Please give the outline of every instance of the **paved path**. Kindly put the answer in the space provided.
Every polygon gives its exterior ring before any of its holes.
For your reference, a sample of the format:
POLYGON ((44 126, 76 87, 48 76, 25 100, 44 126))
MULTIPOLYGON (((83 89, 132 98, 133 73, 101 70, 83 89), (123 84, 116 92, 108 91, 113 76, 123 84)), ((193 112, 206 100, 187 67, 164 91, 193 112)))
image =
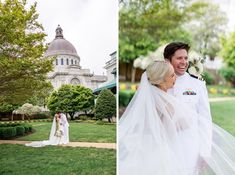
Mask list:
MULTIPOLYGON (((61 146, 66 147, 88 147, 101 148, 112 149, 116 149, 116 144, 114 143, 102 143, 86 142, 71 142, 65 145, 61 145, 61 146)), ((26 141, 10 140, 0 140, 0 144, 24 144, 32 142, 30 141, 26 141)))
POLYGON ((215 98, 209 98, 209 102, 215 102, 226 101, 235 100, 235 97, 217 97, 215 98))

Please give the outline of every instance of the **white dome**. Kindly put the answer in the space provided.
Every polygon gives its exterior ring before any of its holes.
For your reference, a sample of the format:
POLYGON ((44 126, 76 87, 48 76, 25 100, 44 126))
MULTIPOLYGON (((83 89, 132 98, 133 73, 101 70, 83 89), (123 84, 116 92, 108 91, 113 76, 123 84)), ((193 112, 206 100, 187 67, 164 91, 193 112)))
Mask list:
POLYGON ((59 24, 56 30, 56 34, 55 38, 50 44, 46 52, 45 53, 45 57, 51 56, 62 55, 71 55, 79 58, 79 57, 75 48, 72 44, 63 37, 63 31, 59 24))

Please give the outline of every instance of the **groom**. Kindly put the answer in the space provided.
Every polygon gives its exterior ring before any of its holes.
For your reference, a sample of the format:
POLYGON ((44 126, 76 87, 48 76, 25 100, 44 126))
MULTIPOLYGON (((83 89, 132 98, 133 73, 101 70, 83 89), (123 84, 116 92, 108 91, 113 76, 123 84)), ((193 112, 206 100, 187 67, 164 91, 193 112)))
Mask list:
MULTIPOLYGON (((168 93, 173 95, 181 101, 189 104, 192 109, 198 114, 198 129, 199 137, 198 164, 202 169, 206 165, 204 159, 210 156, 211 151, 212 129, 211 131, 212 125, 211 116, 206 87, 204 81, 199 80, 192 76, 187 73, 186 71, 189 65, 188 56, 188 52, 191 47, 187 44, 180 42, 172 42, 165 47, 164 52, 164 58, 171 63, 174 69, 175 73, 177 77, 174 87, 168 90, 168 93)), ((189 149, 189 154, 190 154, 190 147, 189 149)), ((189 157, 190 155, 186 155, 189 157)))

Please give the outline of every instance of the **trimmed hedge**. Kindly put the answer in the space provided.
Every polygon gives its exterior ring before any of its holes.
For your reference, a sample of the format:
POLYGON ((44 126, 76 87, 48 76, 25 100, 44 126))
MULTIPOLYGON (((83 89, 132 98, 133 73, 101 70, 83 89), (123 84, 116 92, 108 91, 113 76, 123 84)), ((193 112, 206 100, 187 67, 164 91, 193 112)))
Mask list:
POLYGON ((21 136, 28 132, 31 132, 32 130, 32 126, 30 125, 24 125, 16 124, 12 123, 14 124, 4 124, 0 125, 0 139, 10 139, 16 136, 21 136))
POLYGON ((16 136, 16 128, 14 127, 5 127, 1 128, 2 132, 1 130, 2 134, 2 138, 4 139, 8 139, 16 136))
POLYGON ((14 127, 16 128, 16 135, 20 136, 24 135, 25 131, 25 127, 23 126, 18 126, 14 127))
POLYGON ((0 124, 0 127, 13 127, 21 125, 18 123, 8 123, 6 124, 0 124))

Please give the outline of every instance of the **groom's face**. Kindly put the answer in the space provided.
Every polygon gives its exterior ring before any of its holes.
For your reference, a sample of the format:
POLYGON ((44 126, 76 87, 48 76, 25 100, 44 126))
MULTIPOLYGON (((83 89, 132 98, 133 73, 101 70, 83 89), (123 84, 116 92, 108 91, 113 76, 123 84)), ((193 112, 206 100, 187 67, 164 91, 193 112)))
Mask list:
POLYGON ((178 49, 180 50, 176 50, 176 51, 172 57, 171 62, 171 63, 174 69, 176 75, 180 76, 184 74, 185 73, 187 69, 189 64, 188 61, 188 54, 186 50, 184 49, 178 49))

